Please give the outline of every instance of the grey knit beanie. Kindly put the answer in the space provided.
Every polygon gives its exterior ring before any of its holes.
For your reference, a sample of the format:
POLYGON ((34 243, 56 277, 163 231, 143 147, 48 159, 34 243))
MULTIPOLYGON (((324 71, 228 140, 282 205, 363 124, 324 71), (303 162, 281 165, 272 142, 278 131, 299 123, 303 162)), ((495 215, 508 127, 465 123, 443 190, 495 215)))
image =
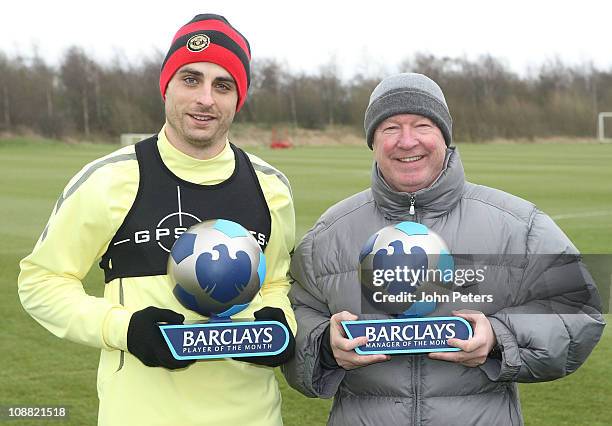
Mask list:
POLYGON ((364 125, 368 147, 373 150, 373 141, 375 131, 381 122, 392 116, 400 114, 416 114, 424 116, 432 120, 442 132, 447 146, 452 144, 452 119, 442 91, 434 81, 424 75, 416 73, 401 73, 386 78, 379 83, 372 93, 365 114, 364 125))

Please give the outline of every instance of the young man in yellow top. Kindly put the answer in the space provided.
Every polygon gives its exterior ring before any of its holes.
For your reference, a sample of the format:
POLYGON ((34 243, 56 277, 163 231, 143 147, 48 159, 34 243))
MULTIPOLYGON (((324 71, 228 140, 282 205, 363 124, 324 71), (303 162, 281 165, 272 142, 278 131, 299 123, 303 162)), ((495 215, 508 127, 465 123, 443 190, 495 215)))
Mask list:
POLYGON ((228 143, 228 132, 235 115, 246 99, 249 82, 250 49, 247 40, 220 15, 199 15, 177 32, 161 69, 160 89, 165 102, 166 123, 157 136, 121 149, 85 166, 65 187, 33 252, 22 261, 18 292, 23 306, 39 323, 59 337, 102 349, 98 373, 99 425, 272 425, 281 424, 280 395, 273 368, 291 358, 294 346, 293 335, 286 350, 277 356, 252 358, 248 362, 226 359, 194 362, 175 360, 163 341, 156 322, 175 323, 204 318, 184 308, 173 295, 165 269, 169 251, 177 236, 192 224, 212 218, 226 218, 243 224, 256 238, 266 255, 267 273, 260 292, 240 317, 283 321, 296 334, 296 323, 287 295, 289 288, 287 273, 294 242, 295 220, 290 188, 286 177, 268 164, 228 143), (103 298, 86 295, 81 280, 99 258, 106 284, 103 298))

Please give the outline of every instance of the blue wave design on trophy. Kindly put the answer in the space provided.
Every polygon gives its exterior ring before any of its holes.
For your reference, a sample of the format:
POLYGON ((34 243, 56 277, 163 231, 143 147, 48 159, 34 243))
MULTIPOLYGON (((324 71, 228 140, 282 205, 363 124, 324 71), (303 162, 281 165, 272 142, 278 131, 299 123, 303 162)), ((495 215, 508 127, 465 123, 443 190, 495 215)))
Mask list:
MULTIPOLYGON (((435 285, 450 284, 446 270, 454 270, 454 261, 443 240, 424 225, 412 222, 401 222, 383 228, 372 235, 362 247, 359 254, 360 270, 360 277, 364 298, 363 303, 372 307, 377 311, 403 316, 422 316, 433 312, 437 305, 436 300, 422 300, 437 289, 435 285), (392 300, 386 296, 399 296, 392 300)), ((438 287, 438 291, 446 289, 438 287)))
MULTIPOLYGON (((406 269, 416 271, 426 271, 428 267, 428 260, 427 253, 421 247, 415 246, 410 248, 410 254, 405 253, 403 241, 397 240, 392 242, 388 245, 393 248, 393 253, 389 254, 389 252, 386 248, 380 249, 375 253, 373 261, 373 268, 376 270, 390 270, 395 271, 398 267, 401 271, 406 269)), ((389 280, 385 280, 384 288, 387 294, 399 295, 403 292, 413 293, 421 283, 420 281, 412 282, 410 279, 411 275, 408 275, 409 281, 397 280, 395 275, 389 280)))
POLYGON ((239 224, 228 220, 219 219, 203 222, 193 226, 179 237, 172 248, 168 262, 168 273, 171 278, 172 290, 178 301, 185 307, 211 319, 218 320, 222 318, 227 319, 245 309, 261 288, 266 275, 265 257, 259 245, 250 232, 239 224))
POLYGON ((219 258, 214 260, 212 253, 202 253, 198 258, 196 262, 196 268, 197 280, 202 289, 206 292, 214 299, 222 303, 225 303, 239 296, 249 283, 251 276, 251 262, 248 254, 242 250, 235 253, 236 258, 232 258, 229 253, 227 246, 223 244, 219 244, 212 248, 219 253, 219 258))

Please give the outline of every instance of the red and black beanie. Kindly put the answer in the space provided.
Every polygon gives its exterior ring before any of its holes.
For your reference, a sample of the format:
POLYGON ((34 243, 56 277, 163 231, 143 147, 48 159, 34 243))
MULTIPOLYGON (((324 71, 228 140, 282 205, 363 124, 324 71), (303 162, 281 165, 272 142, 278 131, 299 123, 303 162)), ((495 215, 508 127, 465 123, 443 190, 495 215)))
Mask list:
POLYGON ((237 85, 238 99, 236 111, 240 110, 246 99, 250 80, 250 62, 251 56, 249 43, 245 37, 233 27, 223 16, 212 14, 199 14, 178 30, 174 37, 170 48, 162 65, 160 79, 160 91, 164 101, 168 83, 179 68, 188 63, 201 62, 207 62, 214 63, 226 69, 233 78, 237 85))

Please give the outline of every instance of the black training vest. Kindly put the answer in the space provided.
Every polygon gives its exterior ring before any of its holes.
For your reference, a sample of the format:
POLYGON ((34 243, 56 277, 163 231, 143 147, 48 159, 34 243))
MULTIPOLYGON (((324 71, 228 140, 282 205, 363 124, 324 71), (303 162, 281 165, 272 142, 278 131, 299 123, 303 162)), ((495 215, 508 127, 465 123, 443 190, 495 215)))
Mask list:
POLYGON ((231 143, 235 161, 234 171, 228 179, 216 185, 199 185, 181 179, 172 173, 162 161, 157 145, 157 135, 135 144, 140 177, 138 191, 132 206, 101 259, 100 266, 104 271, 106 283, 117 278, 163 275, 167 274, 167 263, 170 249, 180 234, 193 225, 209 219, 226 219, 239 223, 252 233, 262 249, 266 248, 271 233, 271 219, 269 209, 254 169, 246 153, 231 143))

